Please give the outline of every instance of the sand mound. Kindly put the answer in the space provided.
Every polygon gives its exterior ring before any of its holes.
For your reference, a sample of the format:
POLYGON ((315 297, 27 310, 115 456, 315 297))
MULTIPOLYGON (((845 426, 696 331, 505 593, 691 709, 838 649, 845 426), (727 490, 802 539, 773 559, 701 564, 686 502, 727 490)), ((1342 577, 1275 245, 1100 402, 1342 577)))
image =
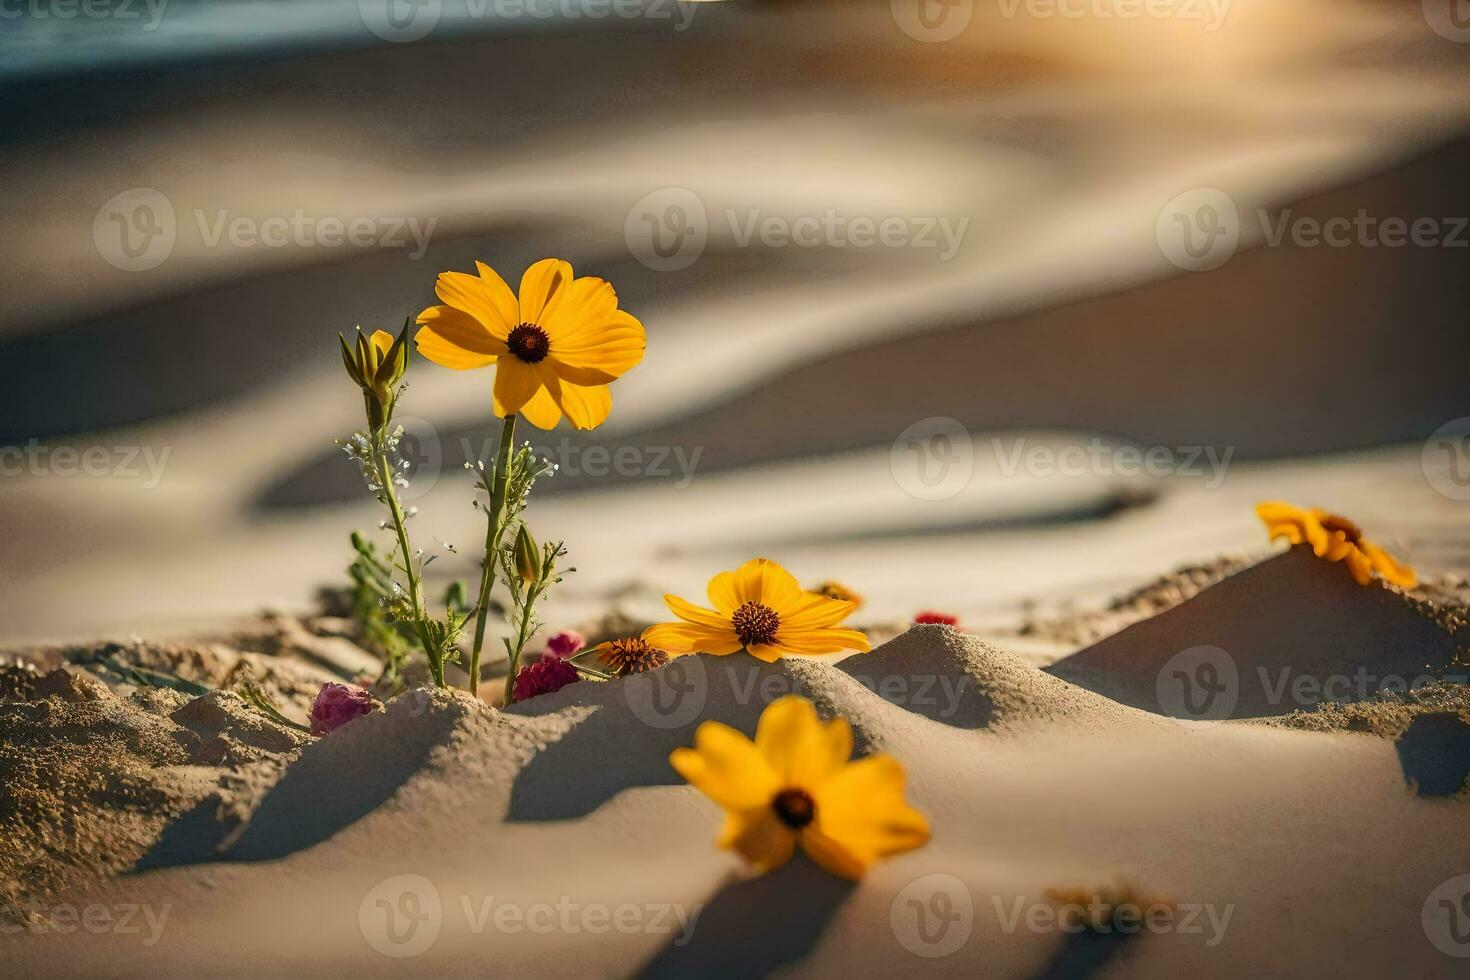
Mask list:
POLYGON ((271 723, 233 694, 217 692, 193 700, 172 689, 140 689, 121 697, 94 677, 57 667, 20 692, 26 699, 0 702, 0 806, 0 921, 26 920, 32 904, 71 879, 119 873, 147 863, 148 856, 175 821, 201 805, 222 808, 269 774, 305 741, 304 736, 271 723))
POLYGON ((1129 628, 1047 668, 1049 673, 1128 705, 1175 717, 1201 719, 1246 718, 1279 715, 1331 701, 1359 701, 1384 693, 1401 692, 1454 673, 1462 645, 1453 631, 1453 621, 1421 600, 1377 585, 1362 589, 1354 583, 1343 566, 1318 560, 1302 546, 1227 578, 1183 604, 1129 628))

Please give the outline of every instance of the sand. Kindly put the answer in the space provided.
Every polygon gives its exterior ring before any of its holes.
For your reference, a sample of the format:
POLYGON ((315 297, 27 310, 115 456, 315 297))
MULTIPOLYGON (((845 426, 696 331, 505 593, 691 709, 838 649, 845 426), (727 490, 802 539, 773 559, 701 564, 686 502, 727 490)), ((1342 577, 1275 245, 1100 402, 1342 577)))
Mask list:
MULTIPOLYGON (((0 704, 7 773, 25 756, 41 767, 17 782, 42 792, 22 805, 22 840, 44 825, 51 858, 38 862, 9 846, 10 924, 0 955, 15 976, 689 975, 745 976, 787 968, 812 976, 890 975, 915 968, 945 976, 1236 975, 1243 973, 1456 976, 1460 964, 1433 945, 1420 914, 1432 891, 1464 869, 1463 830, 1470 798, 1463 788, 1467 724, 1463 691, 1422 691, 1396 705, 1401 724, 1373 727, 1322 711, 1315 724, 1180 721, 1104 698, 972 635, 923 625, 861 656, 764 664, 745 656, 683 658, 661 671, 607 683, 582 682, 502 712, 457 693, 414 689, 320 741, 289 734, 227 695, 107 689, 73 665, 33 680, 24 700, 0 704), (708 718, 751 732, 765 703, 793 691, 853 723, 859 752, 889 751, 908 768, 911 797, 934 824, 930 845, 877 866, 861 884, 839 883, 803 860, 754 881, 712 843, 720 815, 669 768, 666 756, 708 718), (1132 896, 1174 911, 1138 935, 1062 930, 1058 904, 1092 894, 1132 896), (59 932, 71 909, 118 918, 133 909, 138 929, 59 932), (86 787, 110 772, 132 774, 106 793, 86 787)), ((1368 601, 1364 619, 1385 642, 1364 656, 1397 663, 1393 607, 1368 601)), ((1145 660, 1112 668, 1136 681, 1154 672, 1145 660)), ((1291 556, 1237 574, 1275 575, 1291 556)), ((1175 609, 1210 608, 1209 589, 1175 609)))

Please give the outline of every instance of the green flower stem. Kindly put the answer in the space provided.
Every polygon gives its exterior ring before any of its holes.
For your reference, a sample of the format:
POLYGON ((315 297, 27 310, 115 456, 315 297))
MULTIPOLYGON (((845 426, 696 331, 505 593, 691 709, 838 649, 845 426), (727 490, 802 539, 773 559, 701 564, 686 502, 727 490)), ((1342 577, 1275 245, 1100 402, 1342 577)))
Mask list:
POLYGON ((506 415, 502 429, 489 505, 489 515, 480 589, 476 612, 476 624, 469 671, 469 690, 472 695, 478 695, 481 662, 489 605, 489 599, 496 575, 497 556, 505 530, 506 490, 514 444, 515 415, 506 415))
POLYGON ((442 659, 436 650, 424 620, 424 609, 421 599, 420 583, 407 533, 405 518, 394 488, 394 472, 387 453, 383 451, 381 430, 374 433, 374 450, 377 458, 379 481, 396 530, 405 573, 408 581, 410 603, 413 610, 415 625, 427 658, 435 684, 441 688, 446 687, 442 659))
POLYGON ((525 603, 521 611, 520 624, 515 646, 509 653, 509 668, 505 682, 504 701, 505 706, 514 702, 514 683, 523 650, 529 638, 535 601, 538 597, 539 582, 528 587, 525 603))

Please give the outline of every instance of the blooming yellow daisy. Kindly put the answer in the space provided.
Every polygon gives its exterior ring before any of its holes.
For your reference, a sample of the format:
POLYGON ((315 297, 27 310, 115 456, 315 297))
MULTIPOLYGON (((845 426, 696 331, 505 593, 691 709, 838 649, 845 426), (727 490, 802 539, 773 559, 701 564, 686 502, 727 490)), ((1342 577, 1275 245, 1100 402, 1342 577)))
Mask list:
POLYGON ((870 643, 862 632, 836 626, 856 608, 855 602, 836 600, 802 589, 795 578, 777 563, 761 557, 744 563, 737 571, 720 573, 711 580, 706 593, 714 609, 707 609, 670 594, 663 597, 680 622, 653 625, 642 636, 648 642, 674 656, 695 652, 724 655, 744 649, 761 660, 773 662, 784 655, 816 655, 851 650, 869 651, 870 643))
POLYGON ((496 364, 493 406, 498 417, 519 415, 541 429, 551 429, 565 415, 577 429, 593 429, 607 418, 612 405, 608 384, 642 361, 647 339, 640 321, 619 308, 616 294, 610 283, 595 277, 574 278, 570 263, 549 257, 533 264, 524 272, 517 297, 491 267, 476 261, 478 276, 451 271, 439 274, 435 292, 443 304, 427 308, 416 319, 422 328, 415 339, 420 352, 434 363, 460 371, 496 364))
POLYGON ((754 741, 719 722, 705 722, 695 731, 695 747, 676 749, 669 760, 683 778, 728 811, 718 845, 736 851, 762 872, 779 868, 790 859, 798 842, 811 859, 833 874, 855 880, 880 858, 921 847, 931 836, 925 817, 905 802, 905 773, 899 761, 880 754, 849 762, 853 742, 850 726, 839 718, 823 724, 809 701, 794 695, 778 699, 761 714, 754 741))
POLYGON ((1385 581, 1406 588, 1413 588, 1418 582, 1413 569, 1398 562, 1383 549, 1364 538, 1359 527, 1349 519, 1316 508, 1308 509, 1298 508, 1285 503, 1272 501, 1258 504, 1255 511, 1266 525, 1271 539, 1283 538, 1293 545, 1305 543, 1310 545, 1317 556, 1332 561, 1344 561, 1356 582, 1364 587, 1370 583, 1375 572, 1385 581))

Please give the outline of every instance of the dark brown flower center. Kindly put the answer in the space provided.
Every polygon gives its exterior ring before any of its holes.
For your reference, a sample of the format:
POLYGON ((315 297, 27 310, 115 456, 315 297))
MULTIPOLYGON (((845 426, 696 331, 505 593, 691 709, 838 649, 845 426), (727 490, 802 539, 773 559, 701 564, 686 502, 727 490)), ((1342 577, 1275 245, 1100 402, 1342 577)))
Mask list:
POLYGON ((769 644, 773 641, 780 624, 779 616, 770 608, 758 602, 747 601, 734 611, 731 617, 732 626, 742 644, 748 646, 755 644, 769 644))
POLYGON ((1321 520, 1321 526, 1330 532, 1340 532, 1348 542, 1357 543, 1362 537, 1361 529, 1353 522, 1343 517, 1329 514, 1321 520))
POLYGON ((811 796, 804 790, 792 788, 779 791, 772 800, 771 806, 779 820, 788 827, 798 830, 810 824, 815 817, 816 805, 811 796))
POLYGON ((507 344, 510 353, 525 363, 537 363, 544 359, 549 352, 549 337, 542 328, 534 324, 522 323, 514 328, 508 335, 507 344))

